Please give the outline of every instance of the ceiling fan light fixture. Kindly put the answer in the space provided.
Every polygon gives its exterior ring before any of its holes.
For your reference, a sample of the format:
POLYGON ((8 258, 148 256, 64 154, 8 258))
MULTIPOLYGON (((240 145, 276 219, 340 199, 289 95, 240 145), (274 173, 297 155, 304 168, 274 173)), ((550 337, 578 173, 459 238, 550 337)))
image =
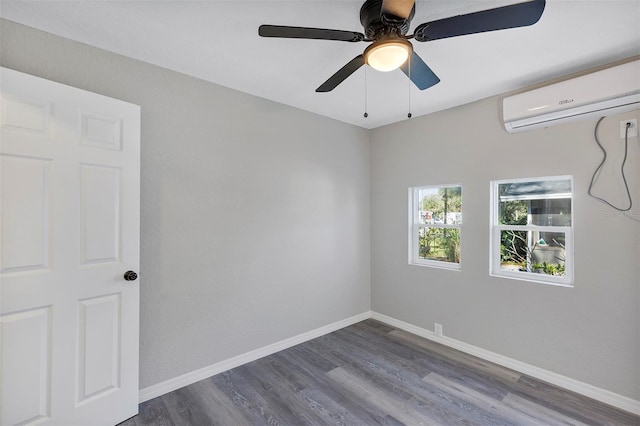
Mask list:
POLYGON ((388 40, 379 40, 368 46, 364 53, 365 62, 374 69, 385 72, 391 71, 397 69, 404 64, 412 53, 412 46, 410 42, 404 39, 396 39, 388 40))

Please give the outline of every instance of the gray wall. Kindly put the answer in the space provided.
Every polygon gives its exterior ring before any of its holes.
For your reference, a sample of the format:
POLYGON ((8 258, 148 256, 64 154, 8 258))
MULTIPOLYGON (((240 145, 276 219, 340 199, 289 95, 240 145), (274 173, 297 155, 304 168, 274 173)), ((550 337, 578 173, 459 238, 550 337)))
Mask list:
MULTIPOLYGON (((586 195, 592 172, 603 158, 593 139, 595 119, 510 136, 501 128, 498 116, 499 98, 491 98, 468 105, 374 130, 371 138, 372 310, 432 330, 434 322, 442 324, 446 336, 639 400, 640 396, 640 268, 640 149, 637 137, 630 140, 628 161, 625 169, 635 205, 625 216, 586 195), (575 287, 566 288, 489 276, 489 243, 490 179, 574 175, 575 287), (407 188, 411 186, 462 182, 463 191, 462 271, 452 271, 407 265, 407 188)), ((618 170, 623 154, 623 141, 619 137, 619 120, 639 116, 636 112, 605 118, 600 131, 602 141, 609 151, 610 159, 596 187, 597 194, 625 204, 618 170)))
POLYGON ((4 20, 1 31, 1 65, 13 69, 138 104, 142 109, 141 207, 141 387, 146 387, 228 358, 370 310, 369 213, 369 143, 367 131, 74 42, 4 20))

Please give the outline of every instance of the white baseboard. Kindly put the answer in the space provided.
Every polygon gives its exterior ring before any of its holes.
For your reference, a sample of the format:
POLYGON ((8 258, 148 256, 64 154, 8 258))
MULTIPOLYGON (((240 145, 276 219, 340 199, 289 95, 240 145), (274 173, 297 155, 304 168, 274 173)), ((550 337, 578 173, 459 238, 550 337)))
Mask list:
POLYGON ((635 414, 640 415, 640 401, 635 400, 589 384, 540 368, 454 339, 447 337, 437 336, 431 331, 373 311, 370 317, 392 326, 434 341, 494 363, 506 367, 535 378, 594 399, 635 414))
POLYGON ((367 319, 372 318, 395 327, 500 365, 605 403, 635 414, 640 415, 640 402, 604 389, 537 367, 445 336, 441 337, 437 336, 431 331, 397 319, 375 312, 368 311, 354 316, 257 349, 145 388, 139 391, 139 402, 143 402, 228 370, 324 335, 367 319))
POLYGON ((234 357, 202 368, 168 380, 139 390, 139 402, 143 402, 154 398, 199 381, 228 370, 272 354, 335 331, 354 324, 361 321, 371 318, 371 312, 368 311, 351 317, 301 334, 234 357))

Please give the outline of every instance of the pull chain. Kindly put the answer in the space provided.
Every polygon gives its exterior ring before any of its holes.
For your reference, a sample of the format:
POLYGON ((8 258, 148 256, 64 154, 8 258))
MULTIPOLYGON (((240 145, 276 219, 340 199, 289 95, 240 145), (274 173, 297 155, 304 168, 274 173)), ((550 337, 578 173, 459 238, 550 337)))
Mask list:
POLYGON ((411 61, 411 57, 409 57, 408 62, 409 60, 408 68, 409 72, 408 73, 409 77, 408 86, 409 91, 408 92, 408 107, 409 113, 408 111, 407 117, 410 118, 412 117, 411 108, 411 61))
POLYGON ((363 113, 364 118, 367 118, 368 117, 367 106, 367 68, 365 65, 364 70, 364 115, 363 113))

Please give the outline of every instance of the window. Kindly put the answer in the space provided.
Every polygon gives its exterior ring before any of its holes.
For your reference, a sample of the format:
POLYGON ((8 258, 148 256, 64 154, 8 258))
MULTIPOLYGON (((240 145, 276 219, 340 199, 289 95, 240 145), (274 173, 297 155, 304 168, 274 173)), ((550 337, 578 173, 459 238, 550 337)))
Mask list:
POLYGON ((410 204, 409 213, 409 264, 460 269, 460 247, 462 216, 462 188, 458 185, 447 185, 443 186, 428 186, 409 188, 409 195, 410 204))
POLYGON ((491 275, 568 286, 572 285, 572 238, 573 234, 572 219, 572 177, 568 176, 500 181, 492 181, 492 218, 491 275))

